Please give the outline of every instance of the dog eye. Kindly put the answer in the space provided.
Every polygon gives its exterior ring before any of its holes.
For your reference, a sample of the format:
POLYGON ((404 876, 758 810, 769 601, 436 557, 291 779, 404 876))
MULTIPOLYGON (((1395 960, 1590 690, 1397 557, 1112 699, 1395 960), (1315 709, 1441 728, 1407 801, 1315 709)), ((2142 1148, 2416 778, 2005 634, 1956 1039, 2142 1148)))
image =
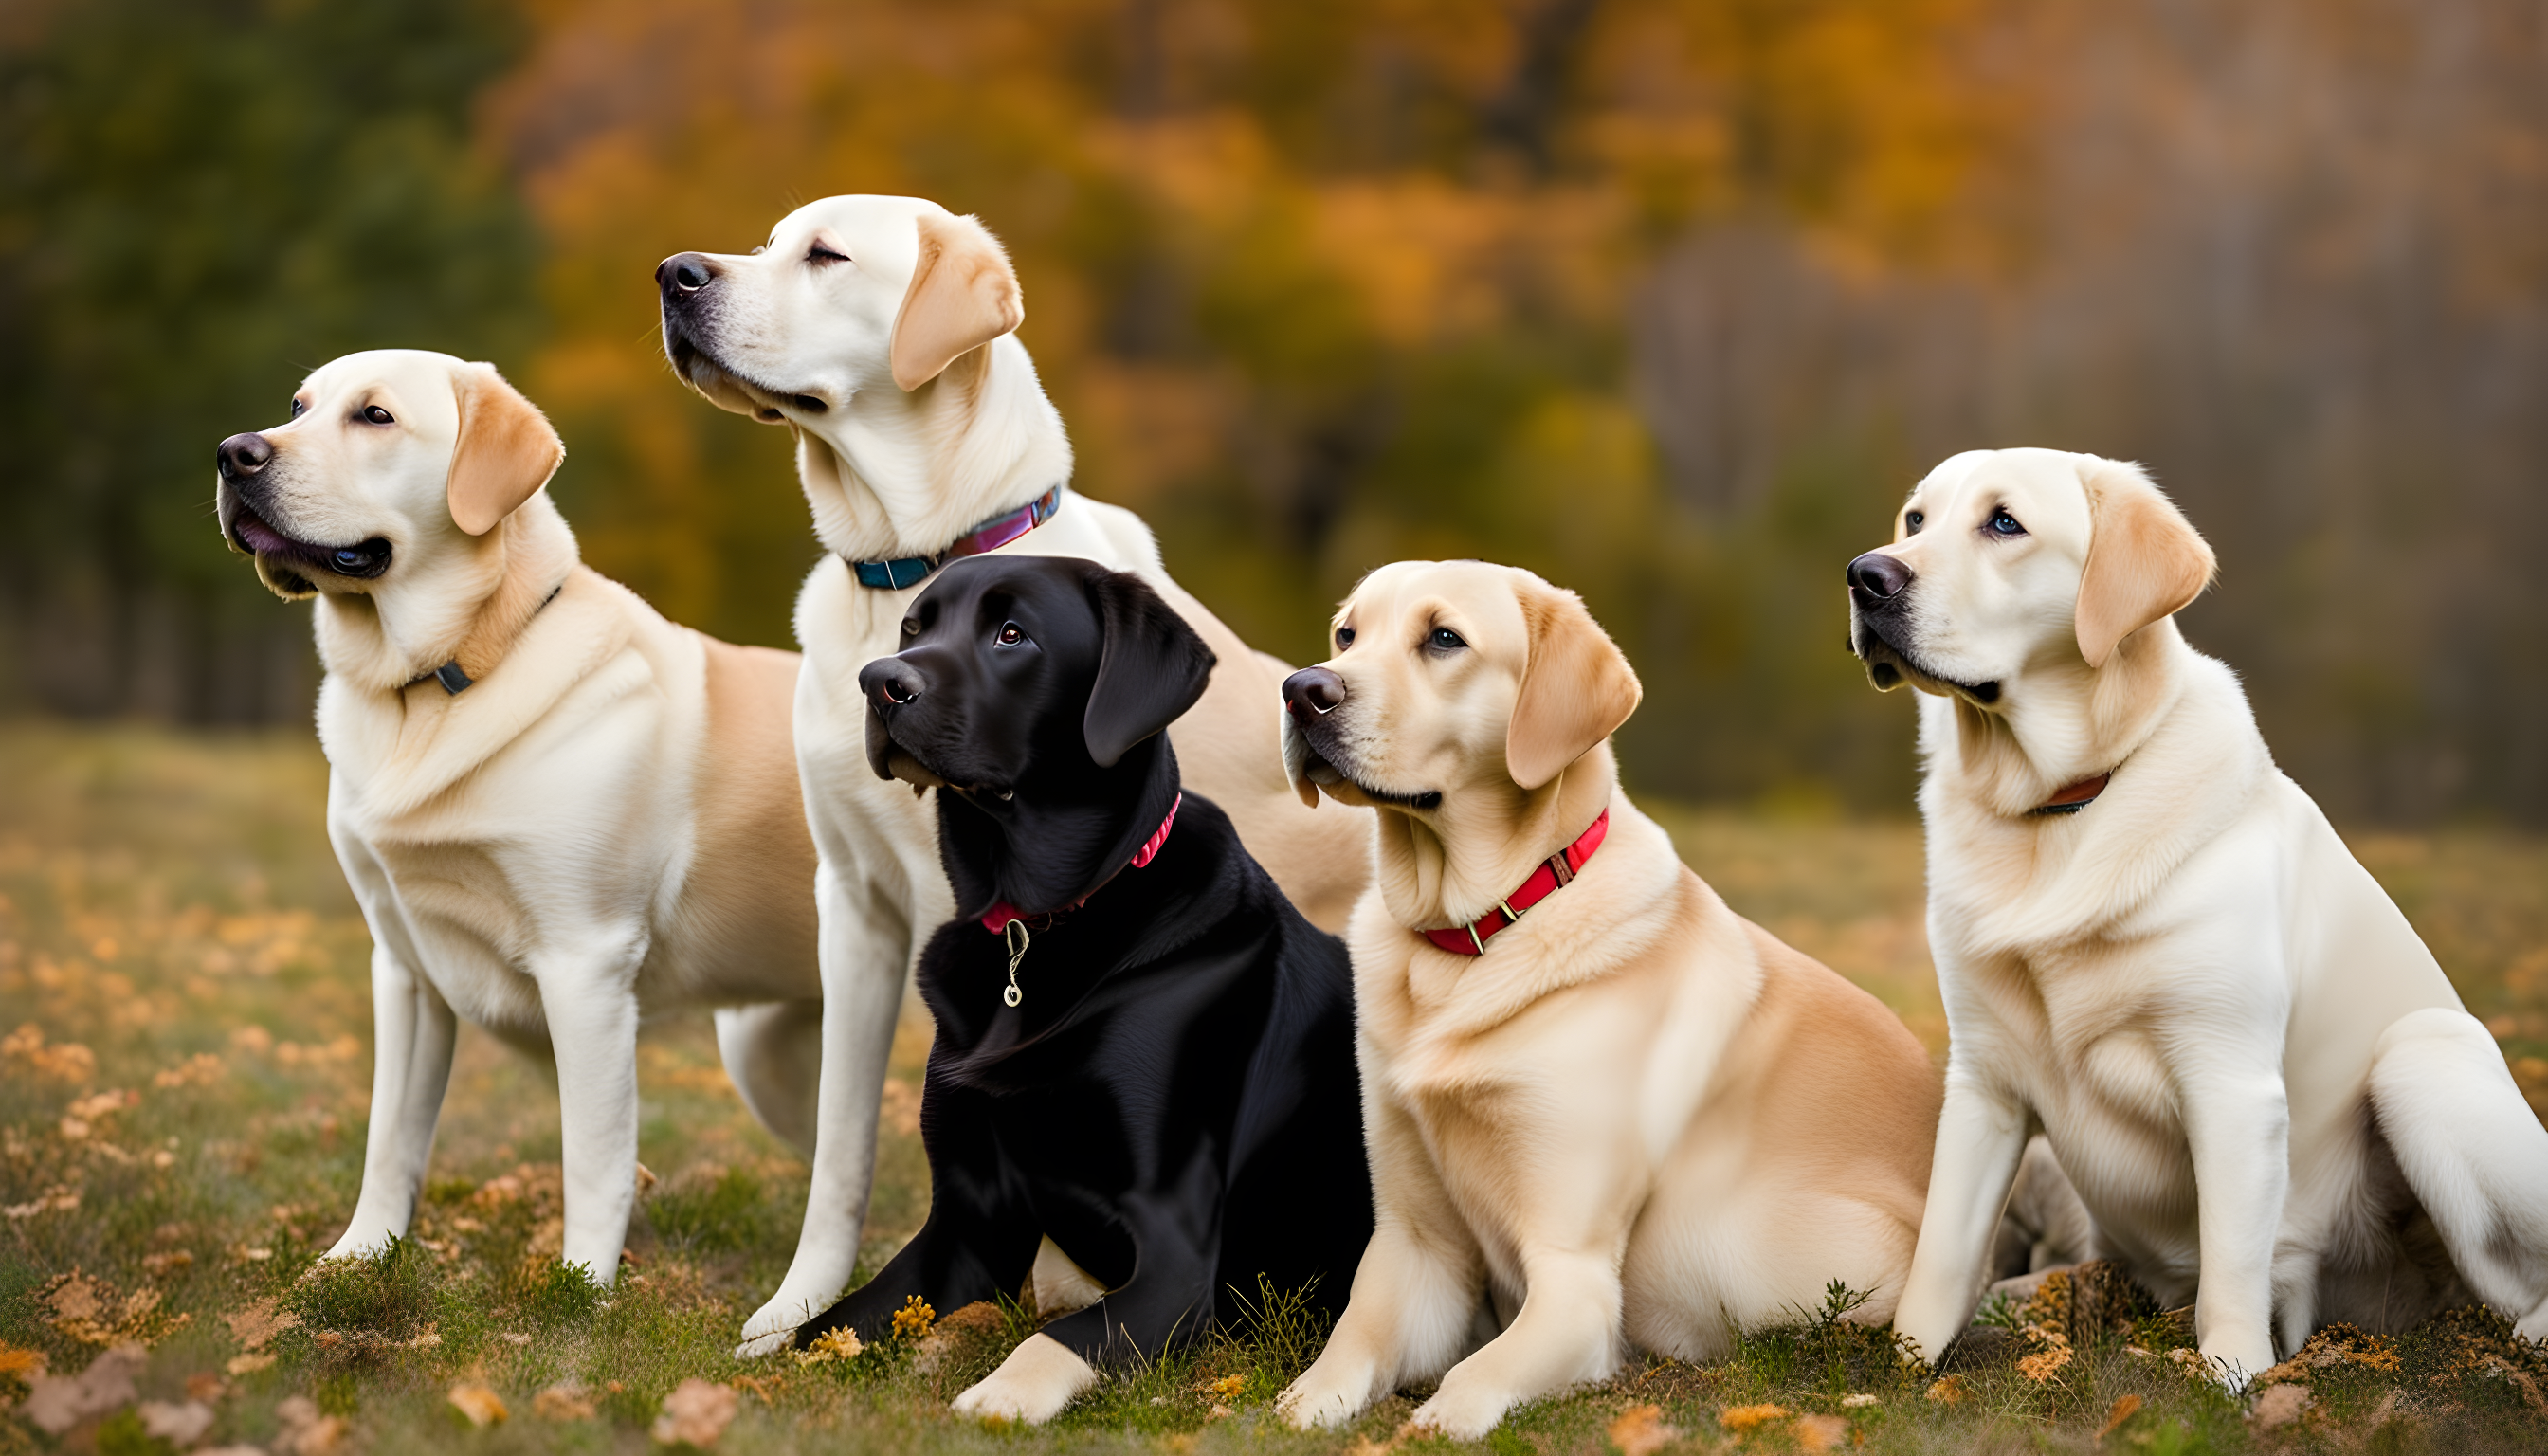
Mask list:
POLYGON ((377 406, 368 406, 361 412, 361 417, 368 422, 383 425, 395 423, 394 416, 386 410, 377 406))
POLYGON ((1355 639, 1355 629, 1349 626, 1336 628, 1335 635, 1335 642, 1339 651, 1349 649, 1355 639))
POLYGON ((806 259, 809 264, 821 264, 839 261, 849 261, 848 255, 839 252, 821 242, 817 241, 810 246, 806 259))
POLYGON ((2003 507, 1996 507, 1986 522, 1986 528, 1994 534, 2003 537, 2016 537, 2028 534, 2025 528, 2003 507))
POLYGON ((1449 652, 1463 649, 1467 644, 1459 635, 1447 628, 1436 627, 1428 637, 1425 644, 1429 649, 1439 652, 1449 652))
POLYGON ((290 417, 296 418, 309 408, 307 402, 295 397, 290 403, 290 417))
POLYGON ((1918 510, 1913 510, 1906 513, 1905 518, 1905 524, 1906 534, 1914 535, 1918 534, 1925 522, 1925 513, 1918 510))
POLYGON ((1027 641, 1026 635, 1016 622, 1012 621, 1004 624, 994 639, 999 646, 1015 646, 1027 641))
POLYGON ((916 617, 906 617, 901 624, 902 635, 906 637, 916 636, 920 630, 920 623, 916 617))

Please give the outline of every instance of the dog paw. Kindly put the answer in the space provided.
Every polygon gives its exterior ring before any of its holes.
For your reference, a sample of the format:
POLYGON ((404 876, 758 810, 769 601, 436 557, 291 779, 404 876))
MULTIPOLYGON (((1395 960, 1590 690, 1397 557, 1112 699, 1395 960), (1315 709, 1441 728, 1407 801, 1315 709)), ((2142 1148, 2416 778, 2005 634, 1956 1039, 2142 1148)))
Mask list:
POLYGON ((792 1329, 780 1329, 748 1336, 734 1348, 733 1358, 740 1360, 753 1360, 777 1354, 789 1347, 792 1329))
POLYGON ((1295 1429, 1306 1431, 1314 1429, 1341 1427, 1358 1412, 1360 1406, 1343 1387, 1331 1381, 1321 1380, 1314 1367, 1280 1395, 1274 1404, 1278 1416, 1295 1429))
POLYGON ((1414 1411, 1406 1424, 1410 1433, 1434 1433, 1462 1442, 1483 1440, 1501 1421, 1511 1402, 1502 1397, 1479 1392, 1459 1391, 1446 1387, 1414 1411))
POLYGON ((956 1413, 981 1419, 1007 1420, 1033 1425, 1048 1421, 1075 1398, 1096 1384, 1097 1372, 1085 1360, 1046 1334, 1029 1336, 991 1375, 959 1395, 951 1406, 956 1413))

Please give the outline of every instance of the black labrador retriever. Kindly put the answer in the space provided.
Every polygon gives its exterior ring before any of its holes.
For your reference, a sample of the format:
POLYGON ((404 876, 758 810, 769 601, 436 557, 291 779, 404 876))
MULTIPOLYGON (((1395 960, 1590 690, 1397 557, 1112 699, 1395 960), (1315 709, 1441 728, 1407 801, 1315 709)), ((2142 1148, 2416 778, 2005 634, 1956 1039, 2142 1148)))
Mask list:
POLYGON ((1214 1324, 1243 1325, 1261 1278, 1339 1313, 1372 1227, 1345 948, 1299 915, 1209 800, 1185 793, 1164 728, 1200 698, 1215 659, 1200 637, 1138 578, 1075 558, 987 556, 956 561, 908 608, 903 651, 864 668, 868 758, 878 774, 936 787, 943 860, 959 913, 927 943, 916 982, 937 1023, 920 1113, 934 1199, 925 1227, 874 1278, 795 1333, 800 1346, 844 1325, 873 1339, 914 1296, 941 1312, 1021 1291, 1046 1235, 1107 1294, 1051 1321, 955 1404, 958 1411, 1041 1422, 1094 1382, 1096 1361, 1155 1353, 1214 1324))

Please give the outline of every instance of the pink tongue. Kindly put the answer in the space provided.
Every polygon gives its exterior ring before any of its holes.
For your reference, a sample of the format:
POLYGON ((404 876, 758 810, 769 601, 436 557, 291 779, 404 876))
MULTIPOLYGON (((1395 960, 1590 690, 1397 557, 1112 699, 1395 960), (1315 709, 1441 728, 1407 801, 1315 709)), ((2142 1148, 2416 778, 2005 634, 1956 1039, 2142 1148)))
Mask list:
POLYGON ((254 552, 266 553, 286 549, 291 544, 253 513, 242 512, 236 523, 237 533, 254 552))

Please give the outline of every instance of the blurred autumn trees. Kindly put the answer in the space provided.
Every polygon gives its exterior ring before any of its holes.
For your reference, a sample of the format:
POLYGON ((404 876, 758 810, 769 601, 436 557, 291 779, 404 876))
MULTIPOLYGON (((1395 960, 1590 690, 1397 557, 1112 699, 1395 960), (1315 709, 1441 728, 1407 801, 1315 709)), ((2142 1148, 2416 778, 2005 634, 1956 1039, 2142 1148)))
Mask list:
POLYGON ((554 414, 572 449, 557 490, 594 564, 709 631, 784 643, 792 592, 814 553, 783 437, 681 392, 656 355, 651 267, 673 250, 749 248, 792 204, 839 191, 913 192, 981 216, 1011 246, 1030 303, 1025 337, 1073 431, 1080 488, 1143 511, 1181 579, 1264 648, 1311 657, 1328 605, 1369 565, 1411 554, 1505 559, 1581 590, 1636 661, 1650 697, 1623 740, 1632 784, 1678 795, 1901 806, 1913 772, 1906 704, 1870 693, 1842 650, 1841 564, 1886 534, 1890 504, 1939 457, 1976 444, 2045 443, 2145 460, 2222 551, 2225 582, 2187 626, 2245 675, 2282 761, 2341 817, 2548 816, 2548 638, 2525 560, 2548 518, 2548 20, 2534 0, 2118 0, 2092 8, 1985 0, 525 0, 518 11, 250 5, 187 31, 202 8, 116 0, 47 10, 4 36, 10 110, 58 136, 0 197, 0 341, 21 467, 0 481, 21 540, 1 542, 0 692, 82 709, 246 716, 194 688, 171 700, 48 685, 129 675, 130 645, 85 679, 25 646, 34 622, 100 620, 129 592, 195 592, 205 650, 307 628, 222 558, 202 509, 211 442, 269 417, 302 367, 357 344, 418 343, 495 357, 554 414), (168 204, 210 263, 156 256, 145 222, 168 204), (114 65, 119 28, 158 69, 114 65), (84 181, 77 158, 104 150, 121 169, 84 181))

